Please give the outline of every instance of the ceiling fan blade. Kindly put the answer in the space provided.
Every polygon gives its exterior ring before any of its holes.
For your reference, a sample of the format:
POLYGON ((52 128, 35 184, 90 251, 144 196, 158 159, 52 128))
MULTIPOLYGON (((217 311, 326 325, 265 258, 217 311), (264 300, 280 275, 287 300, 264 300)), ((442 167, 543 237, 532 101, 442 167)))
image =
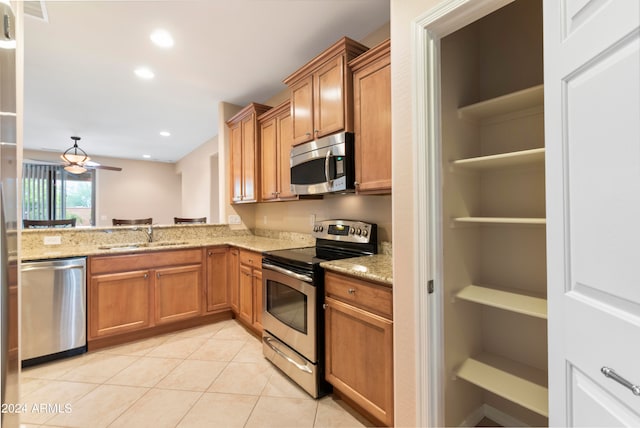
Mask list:
POLYGON ((96 164, 98 165, 94 165, 84 164, 85 168, 90 169, 99 169, 115 171, 122 171, 122 169, 121 167, 117 167, 104 165, 96 164))
POLYGON ((83 164, 84 167, 91 169, 100 169, 116 171, 122 171, 122 168, 120 167, 111 166, 103 165, 99 163, 92 161, 88 161, 83 164))

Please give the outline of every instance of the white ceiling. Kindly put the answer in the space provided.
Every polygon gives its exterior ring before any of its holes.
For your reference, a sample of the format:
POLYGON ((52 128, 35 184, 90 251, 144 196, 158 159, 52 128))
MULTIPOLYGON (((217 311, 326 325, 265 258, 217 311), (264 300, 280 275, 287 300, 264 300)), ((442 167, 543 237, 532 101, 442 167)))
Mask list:
POLYGON ((72 145, 71 135, 81 136, 80 147, 92 155, 139 159, 146 153, 159 161, 176 161, 219 133, 217 105, 221 101, 244 105, 252 101, 264 102, 284 89, 284 78, 343 36, 359 40, 389 22, 389 0, 201 0, 111 1, 46 1, 48 22, 27 16, 25 20, 25 117, 24 147, 28 149, 62 151, 72 145), (176 42, 172 49, 162 49, 152 44, 149 38, 150 32, 159 27, 169 30, 176 42), (133 69, 142 65, 150 67, 157 75, 153 80, 144 81, 134 76, 133 69), (160 137, 160 130, 171 131, 171 137, 160 137))

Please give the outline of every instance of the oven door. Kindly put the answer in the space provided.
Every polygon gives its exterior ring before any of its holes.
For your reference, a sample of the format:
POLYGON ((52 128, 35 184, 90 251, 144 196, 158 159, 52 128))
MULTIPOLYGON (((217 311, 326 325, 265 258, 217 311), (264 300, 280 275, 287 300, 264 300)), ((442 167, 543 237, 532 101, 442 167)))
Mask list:
POLYGON ((274 266, 264 262, 262 266, 263 288, 263 317, 262 321, 264 329, 313 363, 317 362, 317 347, 316 338, 317 334, 316 315, 316 288, 312 283, 312 278, 289 271, 279 266, 274 266))

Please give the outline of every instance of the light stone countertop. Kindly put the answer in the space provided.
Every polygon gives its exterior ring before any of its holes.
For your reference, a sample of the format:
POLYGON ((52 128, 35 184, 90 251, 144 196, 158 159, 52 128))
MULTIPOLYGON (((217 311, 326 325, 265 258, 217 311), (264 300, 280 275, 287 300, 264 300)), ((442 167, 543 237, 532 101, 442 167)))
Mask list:
POLYGON ((367 280, 375 281, 385 285, 392 286, 393 282, 392 261, 392 256, 385 254, 378 254, 376 255, 359 257, 330 261, 322 262, 321 265, 325 269, 345 274, 367 280))

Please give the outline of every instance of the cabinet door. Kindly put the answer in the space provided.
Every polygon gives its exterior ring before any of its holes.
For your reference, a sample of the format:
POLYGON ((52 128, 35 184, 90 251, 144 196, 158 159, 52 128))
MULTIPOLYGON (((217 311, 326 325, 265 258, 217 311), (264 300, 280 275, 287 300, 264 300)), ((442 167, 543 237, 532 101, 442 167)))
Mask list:
POLYGON ((325 63, 314 75, 314 138, 325 136, 345 129, 345 95, 344 60, 341 55, 325 63))
POLYGON ((279 164, 277 156, 278 153, 277 148, 278 144, 277 137, 277 120, 275 117, 260 124, 261 146, 261 195, 263 201, 273 200, 278 198, 278 170, 279 164))
POLYGON ((201 265, 193 265, 180 267, 159 269, 155 271, 155 322, 158 324, 172 322, 197 316, 201 314, 201 286, 202 270, 201 265))
POLYGON ((238 248, 233 247, 229 249, 228 262, 228 269, 227 274, 229 285, 229 302, 232 310, 237 314, 239 311, 239 283, 240 273, 239 252, 238 248))
POLYGON ((229 305, 229 288, 230 284, 227 280, 227 269, 228 261, 227 259, 228 249, 224 247, 212 248, 207 249, 207 271, 206 294, 206 308, 207 312, 228 309, 229 305))
POLYGON ((90 337, 95 338, 146 328, 151 325, 150 311, 151 307, 151 285, 150 272, 145 270, 132 272, 91 276, 88 299, 89 303, 89 315, 88 324, 90 337))
POLYGON ((241 121, 242 131, 242 164, 243 192, 242 201, 257 201, 257 185, 256 180, 258 176, 258 166, 257 162, 258 156, 258 147, 256 135, 256 118, 254 113, 241 121))
POLYGON ((354 126, 356 143, 356 170, 357 192, 362 193, 380 193, 391 190, 391 87, 390 66, 387 60, 380 60, 354 73, 354 126))
POLYGON ((249 266, 241 264, 240 267, 239 294, 239 310, 238 314, 241 320, 242 320, 249 325, 253 325, 253 300, 254 300, 252 268, 249 266))
POLYGON ((242 200, 243 192, 243 181, 242 177, 243 173, 242 164, 242 128, 240 123, 236 123, 230 130, 230 151, 231 173, 231 202, 237 202, 242 200))
POLYGON ((253 326, 262 333, 263 328, 262 323, 263 301, 263 294, 262 273, 262 269, 253 269, 252 273, 253 281, 253 293, 254 297, 253 318, 253 326))
POLYGON ((293 135, 293 129, 291 113, 289 111, 278 118, 277 127, 278 140, 279 144, 278 150, 279 180, 279 199, 294 199, 298 196, 291 192, 290 153, 294 142, 293 135))
POLYGON ((300 144, 309 141, 313 139, 313 114, 314 110, 313 99, 313 76, 309 76, 295 85, 291 87, 291 106, 292 122, 293 144, 300 144))
POLYGON ((393 425, 393 396, 392 321, 331 298, 326 297, 325 326, 326 380, 381 422, 389 426, 393 425))

